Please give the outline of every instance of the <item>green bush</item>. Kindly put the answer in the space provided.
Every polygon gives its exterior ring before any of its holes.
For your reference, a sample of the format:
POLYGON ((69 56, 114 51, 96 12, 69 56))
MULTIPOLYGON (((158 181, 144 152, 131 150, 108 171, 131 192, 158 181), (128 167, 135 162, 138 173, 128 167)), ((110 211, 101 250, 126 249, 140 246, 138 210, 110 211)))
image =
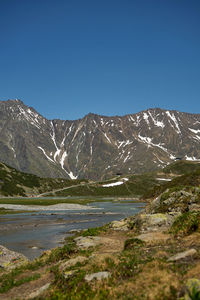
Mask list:
POLYGON ((132 239, 127 239, 125 242, 124 246, 124 250, 127 250, 139 248, 145 244, 142 240, 135 238, 130 238, 132 239))
POLYGON ((183 235, 188 235, 194 232, 199 230, 200 222, 200 212, 188 212, 184 213, 175 219, 174 223, 172 225, 170 232, 176 235, 178 234, 183 235))

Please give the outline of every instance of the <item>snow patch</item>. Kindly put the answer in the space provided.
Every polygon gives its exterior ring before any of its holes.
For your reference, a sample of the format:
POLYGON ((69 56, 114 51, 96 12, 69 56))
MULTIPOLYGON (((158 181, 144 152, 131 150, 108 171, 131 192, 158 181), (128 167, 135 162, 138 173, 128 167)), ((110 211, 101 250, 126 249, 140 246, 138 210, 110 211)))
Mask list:
POLYGON ((48 160, 54 163, 55 163, 46 153, 44 149, 42 147, 38 146, 37 148, 41 150, 42 150, 43 154, 45 155, 48 160))
POLYGON ((75 179, 77 179, 77 176, 74 176, 71 170, 70 173, 66 173, 68 174, 70 178, 74 180, 75 179))
POLYGON ((156 178, 156 180, 163 181, 171 181, 173 179, 161 178, 156 178))
POLYGON ((149 115, 150 115, 155 126, 163 128, 165 127, 165 124, 161 121, 156 120, 152 115, 150 111, 148 111, 149 115))
POLYGON ((200 130, 199 129, 197 130, 190 128, 188 128, 189 130, 196 134, 200 133, 200 130))
POLYGON ((130 179, 126 178, 122 178, 123 181, 119 181, 112 183, 102 185, 102 187, 110 187, 117 186, 123 184, 130 179))
POLYGON ((103 133, 106 138, 107 139, 110 144, 111 142, 106 133, 103 133))
POLYGON ((66 156, 67 158, 67 153, 65 150, 64 153, 62 155, 60 162, 62 169, 66 170, 64 168, 64 163, 66 156))
POLYGON ((194 156, 190 157, 186 155, 185 158, 186 160, 191 161, 200 161, 200 159, 195 158, 194 156))
POLYGON ((178 123, 174 114, 170 114, 169 110, 168 112, 167 110, 166 113, 174 123, 176 128, 177 129, 174 128, 172 124, 171 124, 174 129, 175 129, 177 133, 181 133, 178 123))

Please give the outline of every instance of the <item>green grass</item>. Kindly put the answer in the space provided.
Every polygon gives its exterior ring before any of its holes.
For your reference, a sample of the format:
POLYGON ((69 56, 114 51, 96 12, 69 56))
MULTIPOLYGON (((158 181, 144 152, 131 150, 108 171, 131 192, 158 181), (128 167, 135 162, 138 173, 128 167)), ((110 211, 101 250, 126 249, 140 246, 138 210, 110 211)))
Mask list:
POLYGON ((164 168, 163 171, 165 174, 169 174, 172 173, 178 175, 180 175, 193 172, 200 169, 200 167, 199 163, 188 161, 181 160, 173 163, 164 168))
POLYGON ((0 278, 0 293, 4 293, 15 287, 22 285, 24 283, 29 282, 36 279, 40 278, 40 274, 38 273, 34 274, 30 276, 23 277, 19 279, 17 277, 27 270, 34 270, 38 268, 41 264, 42 263, 38 261, 34 261, 36 262, 25 264, 27 265, 23 266, 13 269, 10 273, 2 275, 0 278))
POLYGON ((87 230, 83 231, 81 235, 85 237, 90 236, 96 236, 103 232, 106 232, 108 228, 108 225, 104 225, 104 226, 93 228, 88 228, 87 230))
POLYGON ((200 212, 188 212, 184 213, 175 219, 174 223, 173 223, 171 228, 170 231, 172 233, 175 235, 188 235, 194 232, 199 230, 200 224, 200 212))
POLYGON ((47 260, 48 263, 54 263, 59 261, 70 257, 70 255, 76 253, 76 249, 75 242, 71 241, 72 242, 67 242, 69 243, 63 246, 64 247, 59 247, 52 250, 47 260))
POLYGON ((16 210, 18 211, 10 209, 0 208, 0 215, 15 214, 21 213, 25 213, 28 211, 23 210, 19 211, 21 210, 16 210))

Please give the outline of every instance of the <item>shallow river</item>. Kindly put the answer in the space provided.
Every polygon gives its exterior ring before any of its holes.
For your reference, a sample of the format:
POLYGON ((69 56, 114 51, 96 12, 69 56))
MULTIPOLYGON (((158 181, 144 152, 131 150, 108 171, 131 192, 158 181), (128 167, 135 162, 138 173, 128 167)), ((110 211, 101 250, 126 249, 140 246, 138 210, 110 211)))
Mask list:
POLYGON ((52 211, 32 212, 0 216, 0 244, 3 245, 12 250, 22 253, 31 260, 37 257, 44 251, 58 246, 63 242, 65 237, 69 236, 71 230, 75 230, 101 226, 114 220, 118 220, 138 213, 145 204, 143 203, 129 203, 125 201, 121 202, 98 202, 92 203, 93 210, 80 210, 52 211))

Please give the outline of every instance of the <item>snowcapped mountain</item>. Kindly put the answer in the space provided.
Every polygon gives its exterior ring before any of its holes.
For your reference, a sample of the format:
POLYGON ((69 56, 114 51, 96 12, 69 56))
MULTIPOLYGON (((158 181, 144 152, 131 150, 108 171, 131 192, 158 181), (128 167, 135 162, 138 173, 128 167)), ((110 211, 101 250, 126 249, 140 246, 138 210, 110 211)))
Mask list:
POLYGON ((49 177, 67 177, 72 179, 81 178, 99 179, 108 177, 117 173, 137 173, 154 170, 159 167, 163 167, 177 158, 183 158, 189 160, 200 160, 200 114, 192 114, 175 111, 168 111, 157 108, 144 111, 120 117, 119 116, 111 117, 102 116, 90 113, 83 118, 74 121, 52 120, 48 120, 35 111, 33 108, 26 106, 21 100, 10 100, 6 101, 0 101, 0 160, 22 171, 33 173, 40 176, 49 177))

